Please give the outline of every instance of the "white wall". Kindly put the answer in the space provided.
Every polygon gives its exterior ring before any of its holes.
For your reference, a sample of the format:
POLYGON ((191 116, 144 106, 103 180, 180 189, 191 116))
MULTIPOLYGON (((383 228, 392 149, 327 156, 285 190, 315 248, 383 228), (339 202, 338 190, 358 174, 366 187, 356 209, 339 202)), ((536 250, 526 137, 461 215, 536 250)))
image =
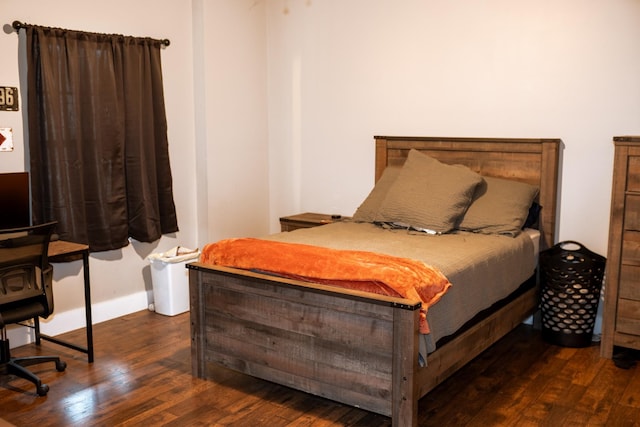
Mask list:
POLYGON ((196 98, 202 98, 197 110, 198 152, 198 185, 205 185, 197 202, 207 225, 206 230, 200 236, 200 245, 223 238, 250 235, 263 235, 269 232, 269 198, 266 69, 266 26, 264 2, 252 0, 199 0, 194 2, 196 36, 194 40, 196 64, 196 98))
POLYGON ((599 1, 595 0, 533 1, 491 0, 479 2, 399 0, 295 0, 268 2, 272 227, 279 215, 308 210, 351 215, 373 185, 373 135, 540 137, 561 138, 565 143, 559 236, 560 240, 575 239, 606 256, 614 135, 640 134, 640 2, 632 0, 599 1))
MULTIPOLYGON (((263 5, 252 1, 152 0, 99 2, 95 1, 63 0, 53 3, 42 0, 0 0, 0 12, 4 19, 5 33, 0 34, 0 51, 4 55, 0 71, 0 85, 19 86, 18 63, 18 35, 8 27, 15 20, 32 24, 98 32, 170 39, 171 45, 162 51, 163 71, 174 194, 180 231, 151 244, 136 242, 120 250, 92 254, 90 262, 94 323, 146 308, 152 300, 150 269, 145 257, 154 252, 162 252, 176 245, 197 247, 217 236, 247 231, 261 235, 268 231, 268 194, 266 132, 266 66, 263 5)), ((54 334, 84 326, 82 266, 80 261, 67 264, 56 264, 54 276, 55 315, 43 325, 43 331, 54 334)), ((0 153, 0 172, 25 170, 23 122, 22 112, 0 112, 0 127, 13 127, 16 150, 11 153, 0 153)))
MULTIPOLYGON (((196 244, 195 212, 190 208, 195 197, 194 146, 193 61, 191 35, 191 11, 182 2, 163 0, 92 2, 62 0, 54 3, 40 0, 0 0, 0 5, 5 27, 15 20, 40 25, 98 32, 171 39, 171 46, 162 51, 171 164, 173 173, 176 208, 181 231, 152 244, 134 243, 120 250, 92 254, 90 264, 94 320, 96 322, 145 308, 152 298, 149 266, 145 258, 152 252, 163 251, 178 244, 187 246, 196 244)), ((82 265, 80 261, 67 264, 56 264, 54 270, 54 295, 56 311, 53 317, 42 326, 44 331, 54 333, 71 330, 84 325, 82 265)), ((15 131, 16 152, 12 153, 0 153, 0 170, 25 170, 23 129, 27 126, 22 120, 25 103, 23 98, 21 114, 0 112, 0 126, 8 120, 15 131)), ((3 65, 0 69, 0 84, 18 86, 18 34, 0 34, 0 50, 3 54, 3 65)), ((22 88, 22 96, 26 95, 26 88, 22 88)))
MULTIPOLYGON (((401 0, 295 0, 284 2, 268 2, 268 21, 271 207, 271 230, 276 230, 278 216, 295 212, 313 211, 351 215, 373 186, 374 135, 459 136, 562 138, 564 145, 558 240, 576 240, 606 257, 607 247, 613 155, 612 136, 640 133, 640 2, 632 0, 599 1, 595 0, 534 1, 490 0, 481 2, 401 0)), ((599 334, 601 319, 599 315, 595 331, 599 334)))

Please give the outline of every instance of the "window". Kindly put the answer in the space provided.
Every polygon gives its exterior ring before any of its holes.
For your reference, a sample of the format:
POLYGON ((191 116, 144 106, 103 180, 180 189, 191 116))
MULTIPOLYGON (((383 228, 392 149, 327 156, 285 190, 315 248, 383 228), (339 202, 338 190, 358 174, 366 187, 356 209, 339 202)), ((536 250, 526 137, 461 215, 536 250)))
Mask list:
POLYGON ((129 237, 146 242, 156 241, 164 234, 178 231, 170 168, 160 55, 162 41, 145 38, 90 33, 35 26, 24 26, 26 34, 28 97, 28 132, 32 196, 32 212, 34 224, 55 220, 59 223, 57 232, 62 239, 88 244, 93 252, 115 249, 128 245, 129 237))

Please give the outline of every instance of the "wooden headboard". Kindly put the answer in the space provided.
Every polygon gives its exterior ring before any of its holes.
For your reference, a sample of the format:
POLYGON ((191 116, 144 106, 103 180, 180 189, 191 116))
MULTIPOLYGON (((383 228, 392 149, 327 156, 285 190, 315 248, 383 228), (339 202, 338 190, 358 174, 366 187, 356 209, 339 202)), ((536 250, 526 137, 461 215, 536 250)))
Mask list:
POLYGON ((561 140, 556 139, 475 138, 375 136, 376 148, 375 181, 378 180, 387 166, 402 165, 411 149, 416 149, 447 164, 463 164, 481 175, 521 181, 540 187, 538 201, 542 208, 540 215, 539 227, 542 234, 541 250, 554 245, 555 241, 557 222, 557 203, 561 140))

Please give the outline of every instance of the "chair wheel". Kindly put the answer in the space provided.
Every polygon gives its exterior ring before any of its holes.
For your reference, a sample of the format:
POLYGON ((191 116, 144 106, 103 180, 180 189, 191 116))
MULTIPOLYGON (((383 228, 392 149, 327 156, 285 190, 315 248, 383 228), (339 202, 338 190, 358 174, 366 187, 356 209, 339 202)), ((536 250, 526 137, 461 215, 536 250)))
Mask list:
MULTIPOLYGON (((56 363, 56 370, 59 372, 61 372, 65 370, 67 366, 67 363, 64 361, 59 361, 57 362, 56 363)), ((46 395, 46 392, 45 393, 46 395)))
POLYGON ((36 386, 37 390, 37 394, 40 396, 46 396, 49 390, 49 386, 45 384, 41 384, 40 386, 36 386))

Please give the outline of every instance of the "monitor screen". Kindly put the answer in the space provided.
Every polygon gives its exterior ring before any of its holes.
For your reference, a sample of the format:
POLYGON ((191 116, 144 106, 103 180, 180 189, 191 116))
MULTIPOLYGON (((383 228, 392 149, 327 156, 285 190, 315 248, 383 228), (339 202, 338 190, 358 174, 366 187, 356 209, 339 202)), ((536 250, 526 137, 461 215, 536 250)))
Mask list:
POLYGON ((29 174, 26 172, 18 172, 16 173, 0 173, 0 229, 24 227, 31 225, 30 203, 29 180, 29 174))

